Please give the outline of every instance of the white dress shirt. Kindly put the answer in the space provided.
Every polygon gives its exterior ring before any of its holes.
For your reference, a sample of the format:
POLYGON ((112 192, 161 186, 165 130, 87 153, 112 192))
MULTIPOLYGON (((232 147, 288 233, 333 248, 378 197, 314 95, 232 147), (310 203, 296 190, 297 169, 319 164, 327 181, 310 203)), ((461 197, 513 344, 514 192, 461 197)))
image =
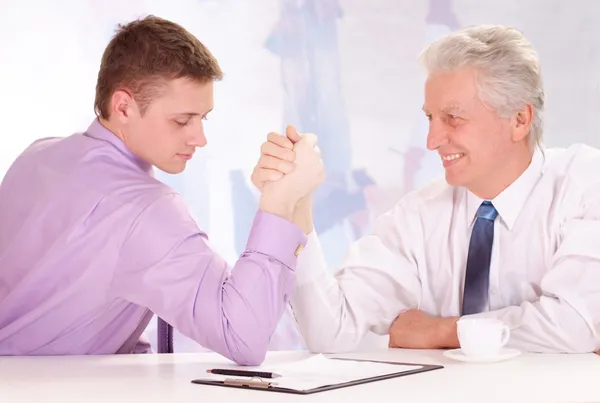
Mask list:
MULTIPOLYGON (((576 145, 566 149, 536 150, 529 167, 518 179, 492 201, 499 214, 494 226, 494 238, 490 270, 488 311, 471 316, 498 318, 511 328, 509 347, 536 352, 589 352, 600 348, 600 180, 600 151, 583 145, 576 145)), ((378 218, 373 233, 355 242, 342 266, 333 272, 326 267, 317 235, 311 234, 305 249, 300 255, 297 268, 297 284, 291 302, 301 332, 309 350, 321 352, 340 352, 355 349, 369 331, 382 335, 386 334, 397 315, 408 308, 416 308, 436 317, 460 317, 469 241, 477 209, 483 201, 464 188, 454 187, 441 180, 402 198, 392 210, 378 218)))

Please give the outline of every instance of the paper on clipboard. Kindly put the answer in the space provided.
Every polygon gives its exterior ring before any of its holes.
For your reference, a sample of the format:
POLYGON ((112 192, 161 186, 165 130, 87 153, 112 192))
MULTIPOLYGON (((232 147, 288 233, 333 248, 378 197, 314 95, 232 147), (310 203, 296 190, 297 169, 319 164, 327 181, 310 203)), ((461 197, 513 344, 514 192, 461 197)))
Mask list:
MULTIPOLYGON (((378 377, 401 372, 412 371, 423 368, 421 365, 407 365, 366 361, 331 359, 319 354, 302 360, 283 364, 259 367, 261 371, 274 372, 282 376, 274 379, 265 379, 263 380, 276 387, 300 391, 306 391, 322 387, 350 382, 368 378, 378 377)), ((220 381, 243 380, 245 379, 212 374, 200 378, 205 380, 220 381)))

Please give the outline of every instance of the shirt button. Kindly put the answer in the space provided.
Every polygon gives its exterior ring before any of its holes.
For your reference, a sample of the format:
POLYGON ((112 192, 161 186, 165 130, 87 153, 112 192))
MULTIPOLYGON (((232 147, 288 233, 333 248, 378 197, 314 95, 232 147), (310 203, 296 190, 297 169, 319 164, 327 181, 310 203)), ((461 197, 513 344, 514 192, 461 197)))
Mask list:
POLYGON ((299 244, 295 251, 295 256, 298 256, 301 251, 302 251, 304 247, 301 243, 300 246, 299 244))

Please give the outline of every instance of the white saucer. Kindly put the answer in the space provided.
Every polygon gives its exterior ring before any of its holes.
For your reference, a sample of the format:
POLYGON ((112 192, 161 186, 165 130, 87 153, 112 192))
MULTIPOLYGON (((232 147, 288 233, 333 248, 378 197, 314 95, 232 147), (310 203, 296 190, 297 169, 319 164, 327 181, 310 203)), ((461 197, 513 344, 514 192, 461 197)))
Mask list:
POLYGON ((491 363, 503 361, 511 359, 521 355, 520 351, 515 349, 505 348, 502 349, 496 354, 488 356, 468 356, 464 354, 460 348, 458 349, 450 350, 443 352, 444 356, 458 361, 476 363, 491 363))

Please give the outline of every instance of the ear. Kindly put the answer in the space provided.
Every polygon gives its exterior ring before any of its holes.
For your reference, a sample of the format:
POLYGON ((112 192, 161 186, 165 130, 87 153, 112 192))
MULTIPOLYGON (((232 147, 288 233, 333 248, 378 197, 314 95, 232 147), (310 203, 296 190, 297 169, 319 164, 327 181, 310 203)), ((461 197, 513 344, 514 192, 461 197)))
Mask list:
POLYGON ((132 117, 136 117, 138 110, 137 104, 134 98, 128 91, 124 90, 118 90, 113 93, 111 100, 111 117, 118 121, 122 124, 126 124, 132 117))
POLYGON ((522 109, 518 111, 516 115, 514 120, 513 133, 512 138, 514 142, 519 142, 526 138, 529 135, 534 116, 534 110, 532 104, 525 104, 522 109))

